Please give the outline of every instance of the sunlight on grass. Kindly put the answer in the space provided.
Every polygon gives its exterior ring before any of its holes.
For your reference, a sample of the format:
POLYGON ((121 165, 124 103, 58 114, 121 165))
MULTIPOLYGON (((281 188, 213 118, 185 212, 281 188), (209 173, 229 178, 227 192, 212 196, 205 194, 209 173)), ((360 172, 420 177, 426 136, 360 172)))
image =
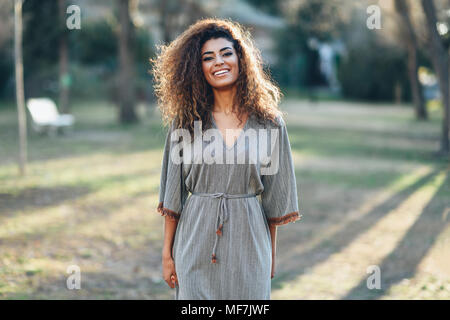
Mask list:
POLYGON ((25 263, 17 265, 11 262, 8 262, 3 269, 5 274, 4 276, 9 282, 8 286, 0 287, 0 293, 15 299, 21 299, 19 298, 29 299, 32 294, 35 287, 39 287, 41 284, 41 279, 45 279, 45 281, 52 280, 62 293, 76 295, 76 290, 71 292, 66 286, 66 280, 69 275, 67 272, 67 267, 74 264, 80 266, 83 273, 95 272, 102 268, 101 264, 84 263, 86 262, 75 260, 62 262, 54 259, 41 257, 28 259, 25 263))
MULTIPOLYGON (((338 299, 367 277, 366 268, 371 265, 378 265, 395 247, 418 218, 426 206, 444 182, 448 170, 443 170, 413 193, 402 203, 396 208, 388 213, 367 231, 356 238, 346 247, 330 256, 327 260, 309 269, 307 273, 296 278, 282 288, 273 292, 272 299, 297 299, 301 298, 314 299, 338 299)), ((405 182, 396 185, 396 189, 404 187, 405 182)))
MULTIPOLYGON (((64 202, 58 205, 40 209, 35 209, 30 213, 16 213, 11 217, 1 219, 0 232, 0 238, 5 238, 23 236, 35 233, 47 233, 51 230, 58 230, 64 227, 66 223, 85 220, 93 222, 94 218, 100 214, 104 215, 111 213, 103 211, 113 211, 122 206, 129 205, 134 194, 145 193, 151 190, 156 190, 159 184, 159 175, 156 170, 153 175, 138 175, 127 181, 110 182, 102 186, 97 192, 93 192, 85 196, 78 199, 64 202)), ((157 200, 153 200, 155 209, 157 205, 157 200)))
MULTIPOLYGON (((115 159, 113 155, 102 154, 49 161, 31 166, 29 175, 24 178, 6 180, 2 187, 3 192, 8 191, 13 195, 18 194, 23 190, 37 185, 41 187, 52 187, 85 186, 89 189, 89 194, 52 205, 50 200, 49 205, 42 208, 27 207, 12 211, 8 215, 0 217, 0 238, 16 237, 36 233, 44 233, 50 230, 59 230, 64 228, 65 223, 85 219, 90 219, 98 215, 94 210, 114 210, 113 204, 119 208, 121 202, 126 205, 126 200, 136 194, 146 194, 151 191, 156 192, 159 186, 161 151, 134 153, 115 159), (105 209, 101 209, 104 203, 105 209), (158 159, 156 162, 151 159, 158 159)), ((153 206, 157 206, 156 199, 153 206)), ((51 199, 51 194, 47 196, 51 199)))
POLYGON ((125 240, 131 248, 142 246, 149 240, 156 241, 162 241, 162 227, 159 231, 154 230, 155 227, 160 226, 163 221, 156 209, 157 205, 157 196, 138 199, 113 211, 105 217, 100 217, 96 219, 91 219, 87 222, 82 224, 77 227, 76 234, 78 236, 94 238, 101 235, 102 239, 113 242, 117 245, 122 245, 125 240), (142 211, 146 206, 149 210, 142 211), (150 206, 153 202, 154 206, 150 206))
POLYGON ((101 183, 102 178, 117 175, 131 174, 140 170, 153 170, 158 171, 161 164, 162 150, 154 151, 136 152, 118 156, 111 154, 107 154, 103 153, 80 156, 75 156, 65 159, 58 159, 31 163, 28 168, 28 173, 26 177, 17 177, 16 166, 5 166, 0 168, 0 180, 2 184, 1 188, 2 192, 12 192, 38 185, 43 186, 72 185, 88 183, 94 185, 101 183), (12 176, 8 179, 1 176, 12 176), (95 182, 97 178, 101 182, 95 182))
POLYGON ((342 231, 352 222, 360 219, 385 202, 395 194, 413 185, 432 171, 431 166, 421 166, 413 172, 403 176, 384 188, 378 192, 376 196, 364 202, 361 206, 356 208, 338 222, 329 226, 327 229, 315 234, 306 244, 299 246, 300 245, 293 247, 287 254, 286 252, 283 258, 289 260, 299 254, 313 249, 327 239, 333 239, 333 236, 342 231))
POLYGON ((442 220, 441 223, 447 223, 448 225, 441 233, 436 240, 434 244, 427 253, 416 268, 422 272, 410 279, 404 279, 391 287, 381 299, 449 299, 450 293, 450 224, 448 224, 450 217, 442 220))
MULTIPOLYGON (((157 213, 159 182, 165 133, 155 106, 148 108, 149 115, 139 124, 128 126, 118 125, 112 103, 87 101, 74 104, 73 110, 78 122, 73 135, 50 138, 29 133, 29 159, 27 176, 19 177, 16 162, 18 138, 16 133, 17 117, 14 108, 0 111, 0 298, 31 299, 172 299, 173 293, 161 278, 161 251, 163 243, 164 219, 157 213), (82 291, 72 292, 65 287, 66 267, 72 264, 80 265, 82 272, 82 291)), ((312 103, 307 101, 287 99, 282 107, 289 112, 287 120, 299 189, 299 202, 307 205, 304 221, 291 228, 280 230, 279 245, 284 268, 298 276, 289 288, 293 275, 280 272, 273 288, 274 297, 342 297, 357 282, 364 278, 367 264, 379 262, 395 245, 417 216, 441 181, 437 177, 434 188, 429 183, 410 194, 415 185, 440 167, 440 162, 429 155, 439 140, 441 113, 431 112, 429 122, 415 122, 412 108, 381 104, 373 105, 341 101, 312 103), (360 225, 360 221, 373 218, 374 214, 385 217, 375 225, 360 225), (385 205, 391 198, 410 197, 393 211, 396 205, 385 205), (299 264, 314 267, 301 275, 296 271, 299 264), (344 237, 350 227, 359 238, 344 237), (335 254, 324 261, 321 249, 335 254), (345 243, 340 246, 332 241, 336 237, 345 243), (310 257, 320 262, 304 263, 310 257)), ((446 255, 441 253, 448 249, 449 227, 420 262, 423 272, 410 280, 415 289, 409 291, 403 282, 393 286, 388 295, 395 297, 425 296, 429 288, 443 286, 445 290, 433 293, 435 297, 446 297, 446 255)), ((438 211, 445 224, 445 213, 438 211)))

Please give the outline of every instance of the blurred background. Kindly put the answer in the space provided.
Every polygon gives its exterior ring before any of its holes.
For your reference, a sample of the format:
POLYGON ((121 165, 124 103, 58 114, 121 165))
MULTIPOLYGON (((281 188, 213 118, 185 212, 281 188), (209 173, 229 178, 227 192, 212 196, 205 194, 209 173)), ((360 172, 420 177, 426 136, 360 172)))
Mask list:
POLYGON ((164 219, 156 213, 162 155, 166 130, 162 125, 153 90, 149 59, 155 56, 157 44, 167 44, 198 19, 208 17, 229 18, 249 28, 263 57, 266 69, 281 88, 284 95, 280 108, 288 113, 286 120, 295 164, 302 221, 278 228, 277 274, 272 281, 272 299, 450 299, 449 68, 450 0, 427 0, 332 1, 320 0, 115 0, 45 0, 10 0, 0 2, 0 299, 172 299, 174 292, 163 282, 161 264, 164 219), (79 290, 68 285, 74 272, 78 266, 81 273, 79 290))

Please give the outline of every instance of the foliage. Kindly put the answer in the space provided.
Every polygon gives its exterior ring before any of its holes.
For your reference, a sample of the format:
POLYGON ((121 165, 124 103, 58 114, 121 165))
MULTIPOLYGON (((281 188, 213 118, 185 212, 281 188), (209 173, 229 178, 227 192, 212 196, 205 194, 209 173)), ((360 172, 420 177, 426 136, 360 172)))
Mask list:
POLYGON ((246 2, 247 2, 253 6, 256 7, 265 12, 272 15, 280 15, 281 13, 280 5, 280 1, 268 0, 246 0, 246 2))
POLYGON ((318 52, 307 46, 308 36, 304 30, 298 25, 292 24, 277 32, 275 37, 276 41, 276 54, 278 58, 278 62, 273 67, 273 76, 280 85, 288 87, 310 87, 320 85, 326 83, 319 69, 319 59, 318 52))
POLYGON ((343 95, 349 98, 377 101, 387 100, 394 101, 394 89, 397 83, 401 86, 403 94, 403 98, 410 98, 408 77, 407 70, 407 57, 404 51, 372 39, 358 47, 349 48, 347 56, 343 59, 338 71, 338 75, 342 88, 343 95))
MULTIPOLYGON (((24 74, 26 98, 37 96, 48 96, 56 99, 58 92, 58 82, 59 38, 62 32, 68 32, 69 60, 69 69, 72 80, 70 90, 73 97, 81 98, 106 97, 114 98, 116 73, 118 66, 117 21, 105 19, 89 20, 83 21, 81 30, 68 30, 64 24, 56 23, 58 15, 58 3, 54 1, 25 1, 23 7, 24 24, 23 45, 24 74)), ((138 27, 135 31, 135 47, 133 48, 137 89, 139 97, 151 97, 151 77, 149 73, 149 58, 154 55, 153 42, 147 29, 138 27)), ((13 43, 11 42, 0 48, 0 98, 14 99, 14 78, 13 43)))
POLYGON ((117 60, 117 53, 118 49, 116 35, 114 31, 114 25, 110 22, 106 20, 100 20, 98 21, 89 21, 83 24, 82 29, 76 32, 74 41, 71 42, 73 55, 72 56, 82 64, 87 66, 100 65, 110 70, 114 70, 116 68, 117 60))
POLYGON ((0 97, 5 97, 12 98, 14 94, 14 68, 13 53, 9 50, 0 50, 0 97))
POLYGON ((24 26, 23 29, 23 56, 24 72, 25 90, 27 97, 46 94, 50 96, 54 95, 57 89, 58 69, 54 62, 58 60, 58 40, 61 29, 55 27, 55 20, 58 16, 58 7, 56 1, 25 1, 23 7, 24 26))

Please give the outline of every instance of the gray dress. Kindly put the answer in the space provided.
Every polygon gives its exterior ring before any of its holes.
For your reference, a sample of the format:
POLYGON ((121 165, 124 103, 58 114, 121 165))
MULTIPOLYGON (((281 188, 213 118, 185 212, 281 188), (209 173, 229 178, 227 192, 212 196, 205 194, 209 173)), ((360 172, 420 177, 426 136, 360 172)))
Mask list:
MULTIPOLYGON (((179 164, 169 155, 176 144, 180 150, 180 144, 171 140, 171 134, 174 130, 174 121, 167 133, 162 164, 158 212, 178 220, 173 246, 173 256, 178 282, 175 291, 175 299, 217 299, 221 300, 236 299, 270 299, 272 252, 269 224, 281 225, 300 219, 295 173, 286 126, 282 116, 277 117, 278 126, 272 123, 262 124, 258 122, 255 116, 251 115, 233 146, 228 147, 220 134, 215 136, 208 141, 204 138, 194 140, 205 148, 210 144, 223 148, 223 163, 194 162, 199 153, 183 151, 190 160, 179 164), (277 137, 279 161, 276 172, 262 174, 262 169, 273 163, 262 163, 260 157, 255 157, 255 142, 249 138, 251 129, 263 129, 267 132, 266 147, 270 147, 270 137, 277 137), (234 156, 234 163, 225 162, 227 151, 234 156), (246 157, 244 162, 237 160, 239 155, 246 157)), ((260 138, 256 144, 259 152, 264 140, 260 138)), ((218 129, 213 117, 213 129, 218 129)), ((216 156, 215 151, 210 154, 216 156)))

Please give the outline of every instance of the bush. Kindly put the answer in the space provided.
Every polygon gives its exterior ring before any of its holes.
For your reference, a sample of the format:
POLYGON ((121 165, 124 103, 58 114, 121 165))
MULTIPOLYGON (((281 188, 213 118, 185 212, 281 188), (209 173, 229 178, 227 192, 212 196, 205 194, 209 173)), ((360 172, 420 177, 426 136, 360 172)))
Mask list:
POLYGON ((338 70, 338 78, 340 82, 343 96, 349 98, 377 101, 390 101, 394 100, 395 96, 394 90, 397 83, 402 87, 402 100, 410 100, 410 92, 407 67, 407 55, 403 50, 375 41, 370 41, 360 47, 349 49, 347 56, 343 58, 338 70))
POLYGON ((309 48, 307 44, 307 36, 304 31, 299 26, 291 25, 275 33, 276 45, 276 54, 279 60, 272 68, 273 77, 281 86, 294 88, 309 87, 324 85, 326 82, 319 68, 319 55, 317 51, 309 48))

